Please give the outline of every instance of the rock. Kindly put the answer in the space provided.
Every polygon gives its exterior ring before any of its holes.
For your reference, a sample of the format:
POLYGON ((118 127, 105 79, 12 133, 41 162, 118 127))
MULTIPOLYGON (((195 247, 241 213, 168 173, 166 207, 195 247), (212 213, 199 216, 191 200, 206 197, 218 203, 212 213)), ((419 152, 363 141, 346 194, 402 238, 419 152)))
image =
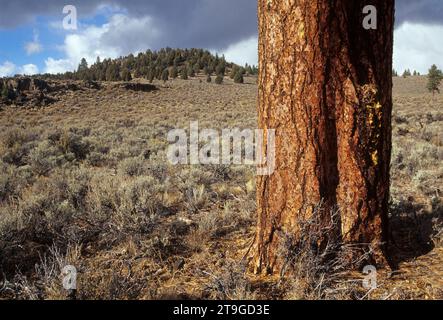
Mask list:
POLYGON ((46 81, 38 79, 33 79, 31 89, 33 91, 48 91, 46 92, 52 91, 49 89, 51 89, 49 85, 46 81))
POLYGON ((5 85, 12 90, 19 92, 29 90, 30 79, 14 78, 12 79, 5 80, 5 85))
POLYGON ((83 86, 87 88, 96 90, 100 90, 101 88, 100 84, 94 81, 90 80, 86 81, 84 81, 83 86))
POLYGON ((29 91, 41 91, 48 90, 50 88, 47 82, 43 80, 36 79, 32 79, 27 77, 23 77, 21 78, 14 78, 7 80, 4 82, 8 87, 12 89, 18 93, 21 93, 29 91))
POLYGON ((6 85, 9 89, 9 95, 8 99, 2 99, 3 103, 8 104, 19 106, 29 107, 42 106, 46 106, 55 102, 56 100, 52 97, 46 94, 53 91, 49 83, 43 80, 39 79, 32 79, 28 77, 18 77, 16 78, 5 79, 1 80, 1 89, 3 89, 6 85))
MULTIPOLYGON (((76 91, 89 89, 98 90, 102 88, 99 82, 93 81, 79 81, 45 80, 36 78, 24 77, 15 77, 13 78, 6 78, 0 79, 0 93, 6 85, 9 90, 9 97, 5 99, 0 96, 0 102, 5 105, 13 105, 33 108, 38 107, 47 106, 55 102, 60 98, 65 96, 67 92, 71 91, 75 92, 76 91)), ((130 83, 128 88, 132 88, 135 90, 148 91, 155 89, 155 86, 148 85, 148 87, 142 84, 136 84, 132 87, 130 83)))
POLYGON ((27 96, 22 93, 19 93, 16 98, 15 100, 15 104, 21 106, 25 105, 27 101, 28 101, 27 96))
MULTIPOLYGON (((75 91, 73 92, 78 91, 82 89, 76 84, 74 83, 68 83, 67 85, 66 83, 65 89, 71 91, 75 91)), ((59 89, 62 90, 64 89, 59 89)))

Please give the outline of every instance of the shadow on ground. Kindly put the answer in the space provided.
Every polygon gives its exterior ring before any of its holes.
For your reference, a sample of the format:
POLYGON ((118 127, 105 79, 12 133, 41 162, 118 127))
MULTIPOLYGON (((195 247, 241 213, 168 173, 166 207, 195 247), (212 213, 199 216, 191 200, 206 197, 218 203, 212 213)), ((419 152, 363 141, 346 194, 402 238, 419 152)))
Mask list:
POLYGON ((436 233, 435 227, 443 222, 443 207, 441 203, 437 203, 433 205, 431 210, 427 209, 422 205, 414 203, 413 198, 393 206, 391 214, 390 224, 389 239, 390 244, 389 249, 389 253, 394 269, 398 269, 400 263, 410 261, 427 254, 433 250, 435 246, 433 239, 436 233))

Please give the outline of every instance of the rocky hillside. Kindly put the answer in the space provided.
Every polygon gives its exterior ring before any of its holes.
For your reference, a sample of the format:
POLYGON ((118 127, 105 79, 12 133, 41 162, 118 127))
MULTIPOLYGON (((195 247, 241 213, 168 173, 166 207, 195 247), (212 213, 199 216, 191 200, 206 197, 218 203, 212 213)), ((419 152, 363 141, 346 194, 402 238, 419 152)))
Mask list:
MULTIPOLYGON (((91 81, 73 81, 45 80, 36 78, 22 77, 0 79, 0 90, 1 94, 0 103, 0 107, 6 105, 11 105, 21 107, 27 107, 31 108, 48 106, 58 101, 62 100, 66 93, 89 90, 101 90, 103 86, 99 82, 91 81)), ((121 87, 127 90, 138 91, 152 91, 156 89, 155 85, 132 83, 121 83, 113 85, 121 87)))

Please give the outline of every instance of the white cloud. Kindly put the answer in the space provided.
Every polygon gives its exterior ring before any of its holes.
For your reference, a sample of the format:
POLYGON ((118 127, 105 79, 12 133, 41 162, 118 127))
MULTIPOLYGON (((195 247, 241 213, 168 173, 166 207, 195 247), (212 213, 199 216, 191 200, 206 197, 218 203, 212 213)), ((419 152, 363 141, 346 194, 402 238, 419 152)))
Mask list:
POLYGON ((39 70, 37 66, 33 64, 25 64, 27 65, 23 65, 19 70, 20 75, 21 74, 28 75, 34 75, 39 73, 39 70))
MULTIPOLYGON (((432 64, 436 64, 443 69, 443 43, 440 38, 443 33, 443 26, 435 25, 425 25, 419 24, 405 23, 395 31, 394 54, 394 67, 398 72, 402 72, 406 69, 416 70, 425 75, 432 64)), ((258 44, 257 37, 253 37, 232 45, 220 53, 225 53, 226 59, 242 65, 246 63, 253 64, 258 64, 258 44)))
POLYGON ((0 77, 5 77, 14 75, 16 68, 15 64, 9 61, 7 61, 0 65, 0 77))
POLYGON ((25 50, 28 55, 37 54, 35 53, 40 53, 42 50, 42 46, 37 42, 30 42, 25 44, 25 50))
POLYGON ((443 26, 435 25, 426 25, 407 23, 405 23, 395 31, 394 60, 394 68, 401 74, 405 69, 416 70, 423 74, 427 74, 428 70, 432 64, 436 64, 441 68, 443 68, 443 42, 440 40, 443 33, 443 26))
POLYGON ((0 65, 0 77, 5 77, 14 76, 15 74, 30 75, 38 74, 39 70, 37 66, 33 64, 27 64, 20 67, 16 66, 13 62, 7 61, 0 65))
POLYGON ((258 65, 258 38, 255 36, 248 39, 239 42, 230 46, 225 50, 220 52, 224 54, 227 61, 231 61, 240 65, 244 65, 247 63, 251 65, 258 65))
POLYGON ((34 30, 33 41, 29 42, 25 44, 25 50, 28 56, 29 55, 40 53, 43 49, 43 48, 39 41, 39 37, 38 32, 34 30))
MULTIPOLYGON (((443 69, 443 43, 440 38, 443 33, 443 26, 435 25, 426 25, 420 24, 404 23, 395 31, 394 54, 394 67, 398 72, 402 72, 406 69, 416 70, 425 75, 432 64, 436 64, 443 69)), ((257 37, 253 37, 232 45, 222 52, 226 57, 226 59, 242 65, 246 63, 253 64, 258 64, 258 44, 257 37)))
POLYGON ((45 73, 50 73, 54 74, 63 73, 67 71, 71 71, 75 69, 76 67, 74 63, 68 59, 60 59, 56 60, 51 57, 49 57, 49 58, 45 60, 45 73))
POLYGON ((136 52, 143 51, 151 47, 151 42, 158 37, 160 32, 154 28, 151 17, 131 18, 123 14, 116 14, 111 17, 108 23, 98 26, 87 26, 82 30, 74 34, 70 34, 65 37, 64 45, 61 48, 65 55, 64 59, 56 60, 50 57, 45 61, 45 72, 50 73, 61 73, 67 71, 72 71, 76 69, 82 58, 85 58, 89 64, 93 64, 98 56, 102 59, 109 58, 114 58, 136 52))

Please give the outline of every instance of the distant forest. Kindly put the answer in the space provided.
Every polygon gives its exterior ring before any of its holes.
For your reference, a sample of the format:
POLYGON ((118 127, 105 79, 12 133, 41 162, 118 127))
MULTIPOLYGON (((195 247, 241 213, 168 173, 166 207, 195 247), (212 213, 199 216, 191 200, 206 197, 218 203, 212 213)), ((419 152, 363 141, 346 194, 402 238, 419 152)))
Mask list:
POLYGON ((46 78, 97 81, 130 81, 134 78, 145 78, 151 82, 155 79, 166 81, 171 78, 174 79, 179 77, 185 80, 198 74, 203 73, 209 77, 215 75, 218 79, 228 75, 237 82, 243 82, 243 75, 254 75, 258 74, 258 70, 256 66, 247 65, 241 66, 226 61, 224 56, 213 55, 209 50, 197 49, 176 49, 166 48, 158 51, 153 51, 149 50, 136 56, 132 54, 128 56, 115 59, 104 59, 102 62, 99 57, 93 65, 89 66, 85 58, 81 60, 77 71, 54 75, 48 74, 42 75, 46 78))

